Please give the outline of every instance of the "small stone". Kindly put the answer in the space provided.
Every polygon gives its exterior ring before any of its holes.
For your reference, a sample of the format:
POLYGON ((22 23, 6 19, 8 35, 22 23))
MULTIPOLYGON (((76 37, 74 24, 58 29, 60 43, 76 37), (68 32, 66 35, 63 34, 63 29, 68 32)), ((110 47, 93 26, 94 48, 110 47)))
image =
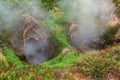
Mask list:
POLYGON ((117 32, 114 36, 114 39, 112 39, 116 42, 120 42, 120 27, 117 32))
POLYGON ((66 47, 64 49, 63 47, 62 54, 67 54, 72 50, 66 47))

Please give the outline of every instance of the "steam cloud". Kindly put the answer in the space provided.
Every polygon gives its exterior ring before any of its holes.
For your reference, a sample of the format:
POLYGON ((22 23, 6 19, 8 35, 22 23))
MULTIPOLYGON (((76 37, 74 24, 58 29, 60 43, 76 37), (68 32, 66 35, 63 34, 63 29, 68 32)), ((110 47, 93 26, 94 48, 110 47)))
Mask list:
MULTIPOLYGON (((2 34, 3 34, 5 30, 14 31, 15 28, 16 30, 15 26, 12 25, 18 23, 17 21, 17 19, 18 21, 22 14, 23 16, 24 12, 26 15, 26 13, 33 16, 34 17, 38 20, 42 20, 45 16, 45 11, 41 8, 42 7, 38 5, 38 0, 26 0, 20 1, 18 0, 13 3, 12 2, 11 0, 8 0, 8 4, 7 1, 7 0, 6 1, 2 0, 0 0, 0 36, 2 36, 2 34)), ((37 43, 33 40, 30 40, 26 42, 25 45, 26 45, 24 51, 25 49, 25 54, 24 54, 29 63, 34 64, 36 65, 41 63, 49 59, 47 58, 49 57, 45 57, 47 56, 44 49, 46 49, 46 45, 50 45, 47 43, 43 44, 43 41, 40 45, 36 44, 37 43)), ((19 26, 20 27, 23 27, 21 26, 20 26, 21 24, 24 25, 22 24, 24 23, 19 23, 19 26)), ((18 46, 21 48, 23 48, 23 46, 21 46, 22 44, 18 46)), ((16 27, 18 27, 17 25, 16 27)))
POLYGON ((115 7, 114 5, 112 1, 113 0, 62 0, 61 4, 60 2, 60 6, 65 12, 66 10, 66 15, 69 22, 74 22, 78 24, 77 26, 78 26, 77 30, 76 31, 77 35, 76 36, 72 38, 72 42, 74 46, 78 47, 80 43, 81 44, 86 45, 86 46, 88 45, 92 45, 92 43, 91 43, 94 38, 102 36, 104 32, 106 29, 107 24, 110 19, 112 13, 113 15, 115 7))
MULTIPOLYGON (((45 16, 45 11, 41 8, 40 7, 38 4, 38 1, 36 0, 28 0, 18 1, 18 0, 13 3, 12 2, 11 0, 6 1, 8 0, 0 0, 0 30, 5 29, 9 26, 9 27, 13 27, 8 25, 14 21, 12 20, 14 20, 18 19, 23 13, 27 13, 33 16, 38 19, 43 19, 45 16)), ((0 32, 1 34, 1 30, 0 32)))
POLYGON ((25 53, 26 59, 27 59, 29 63, 34 64, 36 65, 44 62, 48 60, 48 58, 45 52, 47 50, 45 50, 48 44, 46 42, 46 46, 45 44, 40 44, 36 43, 36 41, 28 39, 30 40, 28 41, 26 41, 25 46, 26 44, 25 49, 25 53))

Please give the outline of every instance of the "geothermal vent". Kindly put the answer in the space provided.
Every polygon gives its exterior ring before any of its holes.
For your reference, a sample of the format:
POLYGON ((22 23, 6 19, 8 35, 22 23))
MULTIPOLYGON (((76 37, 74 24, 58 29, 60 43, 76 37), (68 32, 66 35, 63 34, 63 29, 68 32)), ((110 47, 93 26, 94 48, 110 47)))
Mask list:
POLYGON ((92 37, 88 35, 81 34, 79 30, 79 24, 77 23, 72 23, 70 27, 69 28, 68 33, 69 39, 71 43, 71 45, 79 51, 82 52, 84 52, 96 49, 100 49, 104 48, 105 44, 105 40, 104 40, 103 36, 98 36, 100 37, 95 36, 97 37, 92 37))
POLYGON ((10 42, 11 43, 13 48, 15 49, 16 52, 17 50, 16 55, 20 57, 25 57, 28 61, 29 63, 37 65, 35 64, 38 64, 42 63, 48 60, 53 57, 53 50, 54 52, 52 44, 50 40, 50 37, 45 31, 37 22, 32 16, 27 15, 23 15, 17 22, 17 24, 15 24, 12 30, 12 32, 9 38, 10 42))
MULTIPOLYGON (((65 6, 60 6, 64 11, 64 9, 69 11, 66 11, 67 17, 69 22, 73 24, 69 27, 69 34, 71 45, 76 48, 80 51, 82 52, 87 51, 94 49, 99 49, 104 48, 105 41, 104 39, 104 35, 106 32, 106 30, 110 27, 108 27, 109 25, 108 24, 110 20, 113 16, 116 16, 114 12, 115 10, 115 6, 112 1, 113 0, 98 0, 100 1, 96 0, 63 0, 63 4, 64 2, 65 6), (68 9, 65 9, 66 8, 68 9)), ((114 26, 114 23, 113 24, 114 26)))

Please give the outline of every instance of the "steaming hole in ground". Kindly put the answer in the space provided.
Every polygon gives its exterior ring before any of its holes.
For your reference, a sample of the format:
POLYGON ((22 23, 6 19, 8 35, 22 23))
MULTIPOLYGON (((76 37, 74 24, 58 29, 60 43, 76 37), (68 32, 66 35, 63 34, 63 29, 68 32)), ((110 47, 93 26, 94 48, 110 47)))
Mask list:
MULTIPOLYGON (((39 64, 44 62, 50 59, 46 56, 48 55, 44 55, 46 54, 45 51, 47 50, 44 50, 48 47, 43 45, 44 44, 39 44, 39 41, 38 41, 34 39, 31 38, 25 41, 25 56, 29 63, 34 64, 39 64)), ((47 42, 46 45, 48 45, 47 42)))
POLYGON ((61 4, 60 7, 64 10, 66 7, 67 9, 66 14, 68 21, 72 23, 72 24, 69 29, 68 34, 69 32, 69 38, 72 46, 76 48, 77 49, 82 52, 87 51, 94 49, 100 49, 104 47, 105 45, 104 35, 107 30, 108 29, 109 29, 111 25, 109 25, 110 19, 113 22, 111 19, 117 16, 114 13, 115 9, 115 5, 113 4, 112 0, 98 0, 100 1, 96 0, 63 0, 64 6, 61 4))
POLYGON ((16 25, 15 23, 15 28, 11 33, 10 37, 9 38, 11 44, 13 48, 17 51, 16 54, 18 56, 21 58, 21 57, 25 57, 29 63, 33 64, 35 65, 40 64, 44 62, 49 60, 49 59, 53 58, 55 54, 54 51, 53 45, 50 39, 50 37, 47 32, 43 29, 43 27, 38 24, 36 20, 35 22, 35 18, 34 20, 33 17, 27 14, 27 16, 21 16, 21 17, 18 21, 16 25))

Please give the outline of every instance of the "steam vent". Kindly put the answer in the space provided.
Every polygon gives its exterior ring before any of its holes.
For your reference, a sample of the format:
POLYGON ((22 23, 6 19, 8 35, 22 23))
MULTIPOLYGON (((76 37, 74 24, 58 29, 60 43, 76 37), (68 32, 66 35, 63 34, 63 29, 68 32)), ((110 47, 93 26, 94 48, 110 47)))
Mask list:
POLYGON ((15 49, 16 53, 17 56, 21 57, 25 57, 29 63, 33 64, 35 65, 40 64, 52 58, 53 56, 53 48, 52 44, 50 40, 50 37, 45 31, 37 22, 33 17, 27 14, 24 14, 24 16, 23 14, 17 22, 16 20, 17 24, 15 24, 12 30, 12 32, 9 38, 10 43, 11 43, 13 48, 15 49))
POLYGON ((88 32, 87 35, 81 34, 79 30, 79 26, 81 26, 77 23, 72 23, 69 28, 68 33, 69 33, 68 36, 69 34, 69 39, 71 43, 71 44, 77 51, 85 53, 83 52, 86 52, 92 50, 98 50, 103 49, 107 46, 110 45, 114 45, 112 44, 117 42, 118 44, 120 41, 120 28, 118 27, 119 25, 117 22, 116 25, 115 24, 113 28, 112 24, 109 24, 107 28, 108 28, 103 34, 99 36, 95 36, 91 37, 90 35, 90 38, 88 32), (111 38, 109 35, 110 33, 112 36, 111 38))
POLYGON ((80 33, 79 28, 79 24, 77 23, 72 23, 70 27, 69 28, 69 32, 68 30, 69 35, 69 39, 71 43, 71 45, 77 49, 77 51, 81 52, 85 52, 96 49, 100 49, 104 47, 105 43, 105 40, 104 40, 103 36, 98 37, 94 37, 90 38, 91 36, 90 37, 86 35, 85 36, 83 32, 83 34, 80 33))

